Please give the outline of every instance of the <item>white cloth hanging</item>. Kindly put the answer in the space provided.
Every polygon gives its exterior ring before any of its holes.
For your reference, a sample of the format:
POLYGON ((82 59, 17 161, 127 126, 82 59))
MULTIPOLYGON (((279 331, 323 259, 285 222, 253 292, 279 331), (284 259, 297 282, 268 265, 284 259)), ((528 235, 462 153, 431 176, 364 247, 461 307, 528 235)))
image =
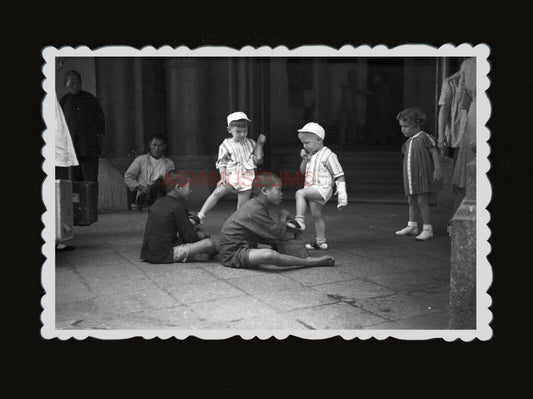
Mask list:
POLYGON ((78 161, 72 141, 72 139, 64 115, 63 111, 55 95, 54 94, 55 104, 55 112, 54 125, 52 128, 55 132, 55 156, 56 166, 61 167, 67 167, 79 165, 78 161))

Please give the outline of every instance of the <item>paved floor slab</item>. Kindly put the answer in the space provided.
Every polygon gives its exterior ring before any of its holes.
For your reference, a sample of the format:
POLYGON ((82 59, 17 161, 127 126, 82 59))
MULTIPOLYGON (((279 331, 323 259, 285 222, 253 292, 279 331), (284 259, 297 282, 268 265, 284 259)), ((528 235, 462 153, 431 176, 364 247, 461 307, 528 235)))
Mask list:
POLYGON ((291 317, 311 329, 320 330, 346 330, 359 329, 365 326, 381 323, 386 320, 378 315, 366 311, 362 309, 343 302, 320 306, 310 308, 300 309, 286 313, 286 315, 291 317))
MULTIPOLYGON (((147 212, 101 212, 97 223, 90 226, 75 226, 75 238, 65 244, 77 246, 74 251, 56 253, 55 272, 48 292, 55 299, 55 328, 76 331, 110 330, 167 331, 243 331, 266 330, 285 331, 336 330, 401 329, 447 329, 449 302, 450 239, 445 234, 447 215, 435 213, 434 227, 438 233, 433 241, 418 242, 410 237, 398 237, 393 233, 405 223, 407 207, 391 205, 361 204, 351 205, 341 213, 328 203, 325 210, 330 250, 312 252, 312 256, 330 254, 336 258, 336 266, 329 268, 283 268, 267 265, 252 269, 237 269, 224 267, 216 260, 199 257, 186 264, 149 264, 138 259, 147 212)), ((234 209, 236 203, 222 200, 203 226, 214 235, 234 209)), ((305 237, 311 240, 314 236, 314 227, 311 219, 305 237)), ((290 202, 284 207, 292 209, 294 203, 290 202)))

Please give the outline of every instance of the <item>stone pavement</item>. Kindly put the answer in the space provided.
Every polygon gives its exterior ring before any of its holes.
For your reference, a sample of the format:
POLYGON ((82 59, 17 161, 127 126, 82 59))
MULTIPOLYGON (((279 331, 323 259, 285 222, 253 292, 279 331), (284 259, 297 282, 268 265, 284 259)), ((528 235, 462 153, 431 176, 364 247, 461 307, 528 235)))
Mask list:
MULTIPOLYGON (((449 320, 450 240, 446 232, 447 212, 432 207, 435 239, 420 243, 412 237, 398 237, 393 232, 406 224, 408 205, 388 204, 352 203, 341 213, 332 202, 326 206, 325 213, 328 239, 331 249, 314 255, 332 254, 336 260, 336 266, 327 268, 282 268, 270 266, 244 270, 224 267, 215 260, 197 259, 192 263, 151 265, 138 260, 147 213, 129 211, 100 213, 98 222, 90 226, 75 226, 75 238, 65 243, 76 246, 76 250, 56 254, 56 310, 56 329, 95 330, 324 330, 447 329, 449 320)), ((234 209, 236 202, 227 200, 219 203, 206 222, 204 231, 214 234, 234 209)), ((314 238, 312 218, 308 214, 306 238, 314 238)), ((286 199, 282 206, 293 212, 294 202, 286 199)))

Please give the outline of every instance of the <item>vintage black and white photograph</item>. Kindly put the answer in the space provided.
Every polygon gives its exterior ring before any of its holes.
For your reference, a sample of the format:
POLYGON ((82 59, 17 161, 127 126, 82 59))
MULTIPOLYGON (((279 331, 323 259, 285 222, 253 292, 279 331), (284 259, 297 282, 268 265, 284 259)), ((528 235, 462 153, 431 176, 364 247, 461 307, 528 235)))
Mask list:
POLYGON ((335 337, 466 340, 489 340, 492 334, 489 287, 492 280, 487 206, 492 194, 488 177, 490 101, 486 92, 490 85, 490 48, 484 44, 451 45, 347 46, 253 47, 130 47, 124 46, 43 48, 43 90, 42 115, 45 122, 42 198, 45 205, 42 280, 44 290, 41 334, 45 339, 159 337, 218 339, 240 336, 246 339, 295 336, 308 339, 335 337))

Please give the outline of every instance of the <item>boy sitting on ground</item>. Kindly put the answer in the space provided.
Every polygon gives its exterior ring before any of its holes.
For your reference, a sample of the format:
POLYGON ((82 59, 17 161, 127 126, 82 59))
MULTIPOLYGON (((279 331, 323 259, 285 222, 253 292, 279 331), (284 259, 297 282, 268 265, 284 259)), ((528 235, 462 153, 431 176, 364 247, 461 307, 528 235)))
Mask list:
POLYGON ((191 259, 196 255, 204 253, 212 257, 216 252, 215 245, 210 238, 191 222, 191 218, 187 210, 186 205, 192 191, 190 179, 182 172, 173 171, 166 173, 163 184, 167 194, 156 201, 150 208, 144 234, 140 259, 153 263, 161 263, 184 262, 191 259))
POLYGON ((306 267, 319 266, 334 266, 334 260, 333 256, 311 257, 301 258, 280 253, 274 249, 257 247, 258 244, 265 244, 275 247, 275 241, 287 239, 287 219, 290 213, 284 209, 279 212, 279 218, 277 222, 270 216, 269 209, 280 204, 282 199, 281 190, 282 186, 280 178, 270 172, 258 172, 252 184, 253 198, 245 203, 227 219, 222 228, 217 247, 221 263, 225 266, 237 268, 248 268, 257 266, 261 264, 270 264, 284 267, 291 266, 302 266, 306 267))

